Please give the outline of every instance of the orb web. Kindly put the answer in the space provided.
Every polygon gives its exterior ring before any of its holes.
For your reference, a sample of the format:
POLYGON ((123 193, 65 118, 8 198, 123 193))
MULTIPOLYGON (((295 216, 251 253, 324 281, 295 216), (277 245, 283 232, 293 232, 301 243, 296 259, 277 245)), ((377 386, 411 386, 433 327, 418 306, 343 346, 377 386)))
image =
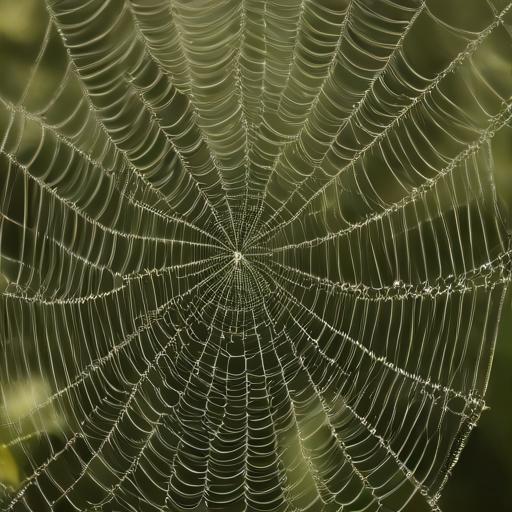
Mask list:
POLYGON ((0 451, 8 467, 0 476, 3 511, 135 510, 324 511, 439 510, 440 494, 483 409, 503 295, 510 278, 510 248, 503 210, 498 207, 491 139, 500 130, 509 130, 512 117, 511 35, 512 4, 501 0, 453 2, 402 0, 301 1, 49 0, 27 14, 35 28, 24 42, 27 58, 6 62, 20 71, 0 80, 0 231, 2 334, 0 451))

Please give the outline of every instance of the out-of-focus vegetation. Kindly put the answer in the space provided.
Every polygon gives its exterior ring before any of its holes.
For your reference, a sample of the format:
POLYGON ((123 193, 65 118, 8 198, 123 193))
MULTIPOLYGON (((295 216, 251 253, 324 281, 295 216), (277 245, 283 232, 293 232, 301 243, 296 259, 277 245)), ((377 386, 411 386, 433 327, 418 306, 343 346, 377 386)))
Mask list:
POLYGON ((6 391, 2 390, 0 413, 0 482, 4 484, 15 488, 19 486, 23 480, 23 468, 19 468, 14 447, 18 445, 19 438, 27 442, 36 442, 39 436, 59 436, 63 420, 54 410, 52 405, 47 403, 49 393, 48 386, 40 379, 35 378, 32 380, 28 380, 6 391), (37 409, 36 415, 32 412, 37 409))

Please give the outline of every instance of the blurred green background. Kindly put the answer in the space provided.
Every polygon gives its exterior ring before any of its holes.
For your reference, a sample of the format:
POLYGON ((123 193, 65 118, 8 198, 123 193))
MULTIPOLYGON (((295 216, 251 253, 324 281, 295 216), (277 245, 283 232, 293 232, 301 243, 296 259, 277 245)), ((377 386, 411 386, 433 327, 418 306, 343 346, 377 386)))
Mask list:
MULTIPOLYGON (((478 426, 473 431, 449 482, 442 495, 439 506, 446 512, 476 512, 485 511, 506 512, 512 510, 512 315, 512 294, 509 288, 504 302, 490 381, 486 396, 486 402, 490 409, 482 414, 478 426)), ((0 0, 0 97, 17 102, 17 92, 23 89, 30 73, 30 69, 38 53, 48 21, 43 0, 0 0)), ((496 170, 495 177, 501 209, 512 233, 512 224, 510 212, 512 208, 512 127, 505 127, 494 137, 492 144, 496 170)), ((41 71, 48 74, 48 83, 53 84, 51 62, 43 62, 41 71)), ((478 10, 465 9, 461 14, 467 18, 479 16, 478 10)), ((445 8, 454 10, 454 15, 458 15, 455 5, 448 0, 444 2, 445 8)), ((499 72, 512 73, 509 68, 499 72)), ((0 291, 2 286, 0 273, 0 291)), ((5 458, 3 463, 8 464, 5 458)))

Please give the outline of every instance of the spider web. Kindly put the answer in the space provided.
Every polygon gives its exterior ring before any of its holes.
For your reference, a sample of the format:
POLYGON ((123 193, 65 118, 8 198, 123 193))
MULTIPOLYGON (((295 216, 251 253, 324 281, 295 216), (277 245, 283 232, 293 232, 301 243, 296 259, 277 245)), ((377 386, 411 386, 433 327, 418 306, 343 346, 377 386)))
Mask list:
POLYGON ((472 1, 362 0, 201 0, 47 1, 46 26, 24 83, 0 88, 0 228, 2 291, 2 450, 16 459, 20 474, 0 487, 3 511, 133 510, 336 511, 439 510, 440 493, 483 409, 500 311, 511 268, 508 236, 497 204, 490 140, 512 117, 512 8, 507 0, 472 1))

